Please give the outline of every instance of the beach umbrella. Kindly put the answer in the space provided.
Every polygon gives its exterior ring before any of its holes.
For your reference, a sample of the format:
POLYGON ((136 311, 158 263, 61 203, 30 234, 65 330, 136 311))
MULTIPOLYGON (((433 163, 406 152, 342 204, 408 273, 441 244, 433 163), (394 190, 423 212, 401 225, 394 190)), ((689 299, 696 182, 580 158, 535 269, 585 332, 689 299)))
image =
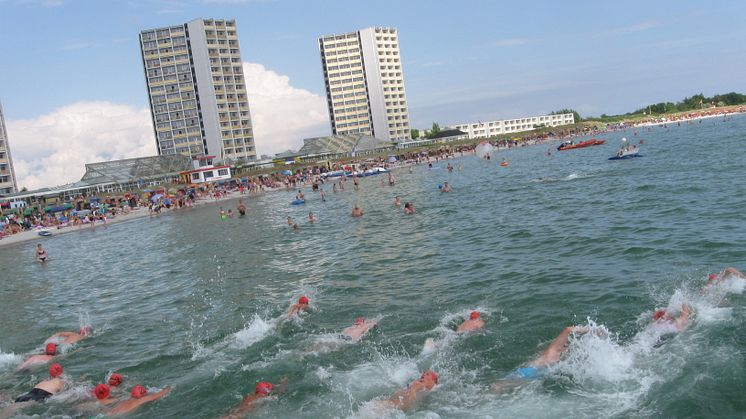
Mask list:
POLYGON ((475 150, 477 157, 482 158, 483 158, 491 153, 494 149, 494 148, 489 142, 483 141, 476 146, 475 150))
POLYGON ((293 174, 290 170, 285 170, 281 172, 283 175, 287 175, 289 176, 293 174))
POLYGON ((397 161, 396 157, 394 156, 389 156, 388 159, 388 163, 393 163, 397 161))
POLYGON ((153 202, 155 202, 163 197, 163 195, 161 194, 158 194, 154 195, 149 199, 153 202))

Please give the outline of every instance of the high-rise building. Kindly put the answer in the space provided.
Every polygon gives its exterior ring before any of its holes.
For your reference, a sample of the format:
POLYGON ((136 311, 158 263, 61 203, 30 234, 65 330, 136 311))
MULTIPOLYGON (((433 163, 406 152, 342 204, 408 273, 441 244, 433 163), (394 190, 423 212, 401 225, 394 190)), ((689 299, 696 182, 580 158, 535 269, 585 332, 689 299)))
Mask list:
POLYGON ((153 123, 159 155, 182 154, 193 157, 212 155, 224 160, 256 160, 256 154, 252 125, 237 32, 236 22, 232 20, 200 19, 179 25, 142 31, 139 36, 153 123))
POLYGON ((402 141, 410 138, 409 121, 397 29, 376 27, 345 34, 323 36, 318 39, 326 88, 328 108, 333 135, 363 134, 390 141, 402 141))
POLYGON ((0 103, 0 196, 10 194, 17 192, 17 186, 10 149, 8 142, 8 137, 4 119, 2 106, 0 103))

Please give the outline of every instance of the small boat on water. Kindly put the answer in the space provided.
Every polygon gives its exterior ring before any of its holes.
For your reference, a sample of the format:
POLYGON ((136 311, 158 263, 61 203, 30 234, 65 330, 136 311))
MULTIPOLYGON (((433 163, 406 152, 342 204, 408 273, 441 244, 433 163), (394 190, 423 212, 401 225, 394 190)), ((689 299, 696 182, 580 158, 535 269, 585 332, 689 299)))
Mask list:
POLYGON ((643 157, 639 153, 639 147, 635 146, 631 146, 628 148, 623 148, 618 151, 616 155, 608 158, 608 160, 619 160, 632 158, 637 157, 643 157))
POLYGON ((557 148, 558 151, 568 150, 572 149, 589 147, 592 146, 601 145, 605 143, 605 140, 590 139, 590 140, 583 141, 577 144, 572 141, 566 141, 559 145, 557 148))

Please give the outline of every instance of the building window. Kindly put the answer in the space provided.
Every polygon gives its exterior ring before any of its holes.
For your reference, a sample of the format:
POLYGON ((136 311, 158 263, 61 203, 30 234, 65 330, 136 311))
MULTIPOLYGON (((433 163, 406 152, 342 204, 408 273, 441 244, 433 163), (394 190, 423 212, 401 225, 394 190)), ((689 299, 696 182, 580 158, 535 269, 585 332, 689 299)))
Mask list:
POLYGON ((227 176, 228 174, 228 169, 219 169, 218 171, 218 175, 221 176, 227 176))

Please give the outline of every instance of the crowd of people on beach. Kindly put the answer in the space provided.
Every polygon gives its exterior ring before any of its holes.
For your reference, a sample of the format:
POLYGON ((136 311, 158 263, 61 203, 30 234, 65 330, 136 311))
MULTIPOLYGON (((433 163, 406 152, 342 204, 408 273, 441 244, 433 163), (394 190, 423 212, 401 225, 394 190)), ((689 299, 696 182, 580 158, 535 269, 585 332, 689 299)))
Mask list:
MULTIPOLYGON (((27 392, 11 398, 12 402, 0 407, 0 417, 7 417, 28 406, 45 401, 51 397, 68 389, 74 384, 84 384, 65 374, 62 361, 83 349, 79 347, 83 340, 94 337, 92 326, 84 325, 77 332, 67 331, 55 333, 43 342, 43 353, 29 355, 16 369, 17 374, 31 373, 49 364, 48 371, 49 377, 42 380, 27 392)), ((103 381, 88 388, 89 397, 75 400, 76 409, 87 414, 101 414, 116 416, 129 414, 146 404, 164 397, 172 390, 169 386, 159 390, 150 390, 141 385, 133 385, 128 392, 121 389, 127 377, 119 372, 107 372, 103 381)), ((571 340, 587 333, 606 333, 591 327, 575 325, 566 327, 547 346, 541 353, 489 386, 489 391, 499 395, 516 389, 528 383, 546 378, 551 373, 550 368, 561 361, 568 350, 571 340)), ((375 409, 396 409, 406 412, 414 410, 439 383, 439 374, 429 368, 406 387, 398 390, 389 396, 381 396, 373 401, 375 409)), ((686 329, 693 321, 695 314, 687 303, 682 303, 678 310, 654 309, 644 331, 655 334, 655 347, 662 345, 686 329)), ((246 395, 238 406, 231 409, 223 418, 241 418, 274 396, 283 396, 289 383, 283 377, 276 384, 266 381, 257 382, 252 392, 246 395)), ((357 317, 351 326, 345 328, 339 333, 340 339, 356 344, 379 325, 378 320, 357 317)), ((708 292, 726 281, 746 281, 746 275, 734 268, 730 267, 720 272, 709 274, 701 292, 708 292)), ((455 327, 454 334, 463 336, 478 332, 486 328, 482 312, 474 310, 455 327)), ((286 321, 313 311, 308 296, 302 295, 290 306, 281 318, 286 321)), ((423 352, 434 352, 444 344, 428 337, 423 343, 423 352)))

